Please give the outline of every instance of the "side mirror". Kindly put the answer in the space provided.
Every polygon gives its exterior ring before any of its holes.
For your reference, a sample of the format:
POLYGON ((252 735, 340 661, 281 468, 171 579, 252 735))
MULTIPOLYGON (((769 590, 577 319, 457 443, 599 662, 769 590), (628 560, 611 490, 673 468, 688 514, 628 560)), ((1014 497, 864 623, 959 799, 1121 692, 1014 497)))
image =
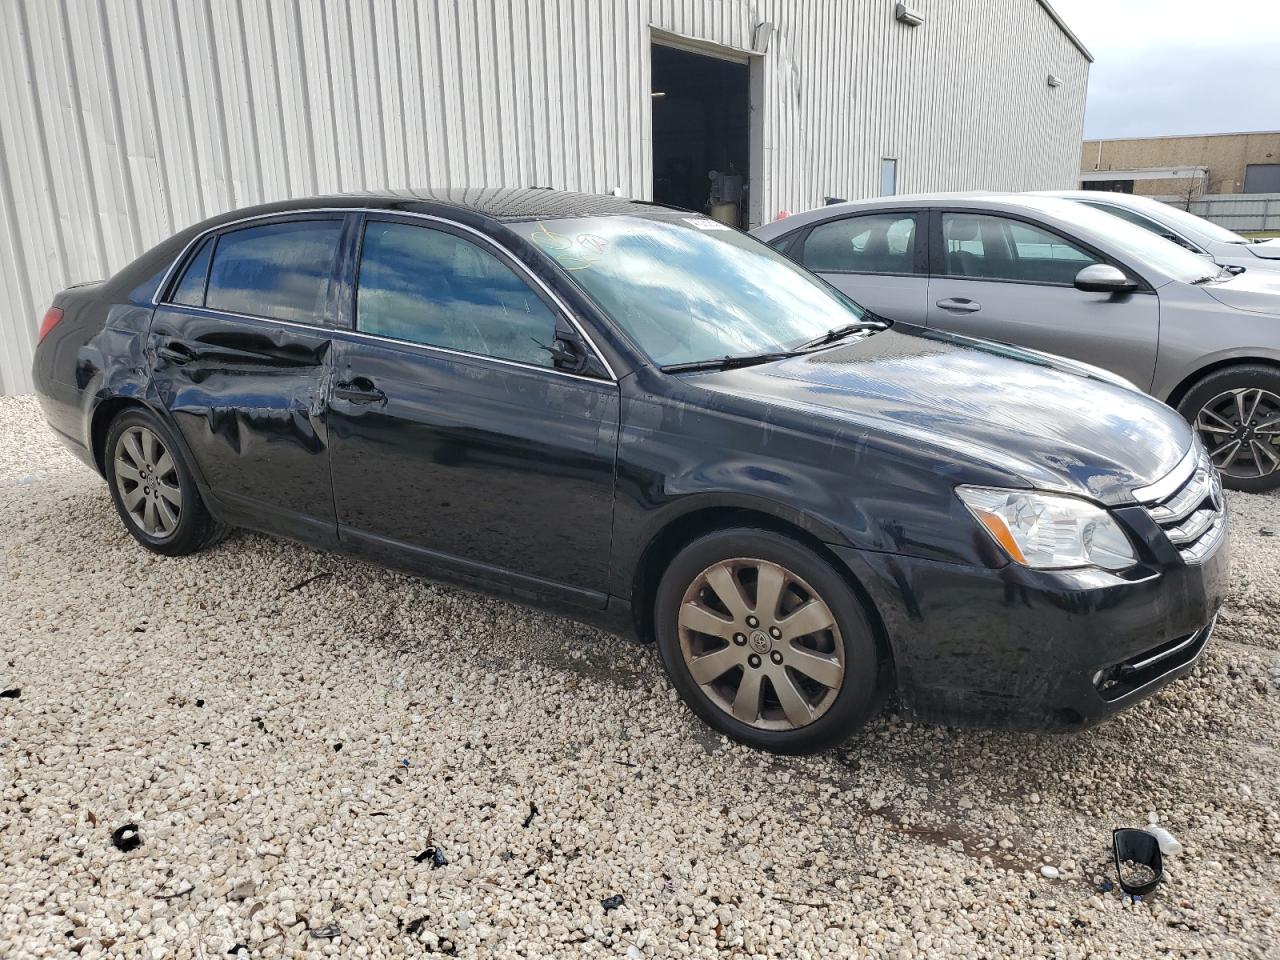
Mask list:
POLYGON ((552 345, 548 346, 535 340, 539 347, 550 355, 554 369, 569 373, 580 374, 587 370, 589 362, 589 355, 584 345, 575 334, 558 329, 552 345))
POLYGON ((1106 264, 1093 264, 1082 269, 1075 277, 1074 286, 1084 292, 1110 293, 1127 292, 1136 289, 1137 284, 1116 267, 1106 264))

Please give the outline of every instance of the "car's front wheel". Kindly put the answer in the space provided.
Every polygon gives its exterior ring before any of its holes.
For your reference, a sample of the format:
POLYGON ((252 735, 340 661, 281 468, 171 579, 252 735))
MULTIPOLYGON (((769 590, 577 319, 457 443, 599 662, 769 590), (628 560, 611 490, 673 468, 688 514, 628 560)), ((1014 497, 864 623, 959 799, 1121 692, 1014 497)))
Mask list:
POLYGON ((144 546, 157 553, 174 556, 193 553, 213 544, 224 537, 228 529, 212 517, 202 501, 188 465, 169 431, 154 414, 142 408, 130 408, 117 415, 109 427, 104 446, 104 467, 113 502, 128 531, 144 546))
POLYGON ((1280 487, 1280 370, 1264 365, 1250 364, 1229 367, 1213 372, 1196 383, 1183 398, 1177 409, 1193 426, 1228 487, 1249 492, 1263 492, 1280 487))
POLYGON ((659 585, 655 606, 656 635, 663 664, 684 701, 709 725, 750 746, 782 753, 809 753, 837 745, 855 731, 880 705, 883 666, 868 616, 849 585, 822 557, 793 540, 767 529, 734 529, 707 534, 687 546, 672 560, 659 585))

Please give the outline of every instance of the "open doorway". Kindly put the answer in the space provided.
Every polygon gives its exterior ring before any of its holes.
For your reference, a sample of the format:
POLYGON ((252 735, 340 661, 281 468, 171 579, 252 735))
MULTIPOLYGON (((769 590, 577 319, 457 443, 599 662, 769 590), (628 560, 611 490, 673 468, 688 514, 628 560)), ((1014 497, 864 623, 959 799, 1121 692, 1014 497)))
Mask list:
POLYGON ((653 43, 651 51, 652 85, 653 201, 706 213, 718 220, 745 229, 749 226, 750 70, 748 63, 653 43))

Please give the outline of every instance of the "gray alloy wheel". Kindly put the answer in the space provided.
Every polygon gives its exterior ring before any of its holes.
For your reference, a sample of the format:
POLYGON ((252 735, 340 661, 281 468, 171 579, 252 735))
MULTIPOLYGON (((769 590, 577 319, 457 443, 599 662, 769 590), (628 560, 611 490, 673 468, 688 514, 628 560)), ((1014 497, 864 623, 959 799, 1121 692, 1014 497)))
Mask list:
POLYGON ((689 673, 712 704, 738 721, 760 730, 787 731, 807 726, 823 715, 837 698, 845 677, 845 654, 838 624, 829 606, 808 582, 779 564, 759 559, 739 558, 715 562, 693 579, 683 597, 678 612, 679 646, 689 673))
POLYGON ((1256 386, 1225 391, 1215 396, 1202 406, 1193 422, 1215 466, 1227 477, 1243 480, 1255 480, 1270 477, 1280 471, 1280 395, 1256 386))
POLYGON ((158 435, 146 426, 135 424, 128 427, 118 437, 113 454, 113 470, 118 493, 124 510, 141 531, 158 540, 164 540, 172 536, 177 529, 181 518, 182 504, 181 480, 173 458, 158 435))

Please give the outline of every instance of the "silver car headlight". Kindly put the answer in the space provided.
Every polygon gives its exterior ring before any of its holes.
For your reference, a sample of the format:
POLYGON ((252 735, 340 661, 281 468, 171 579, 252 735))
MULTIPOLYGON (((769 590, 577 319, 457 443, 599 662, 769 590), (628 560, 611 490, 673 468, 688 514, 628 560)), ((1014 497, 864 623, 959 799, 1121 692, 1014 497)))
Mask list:
POLYGON ((1012 560, 1035 569, 1057 569, 1090 566, 1119 571, 1132 565, 1138 560, 1129 538, 1107 510, 1088 501, 1070 496, 1019 490, 966 486, 959 486, 956 493, 983 527, 1012 560))

